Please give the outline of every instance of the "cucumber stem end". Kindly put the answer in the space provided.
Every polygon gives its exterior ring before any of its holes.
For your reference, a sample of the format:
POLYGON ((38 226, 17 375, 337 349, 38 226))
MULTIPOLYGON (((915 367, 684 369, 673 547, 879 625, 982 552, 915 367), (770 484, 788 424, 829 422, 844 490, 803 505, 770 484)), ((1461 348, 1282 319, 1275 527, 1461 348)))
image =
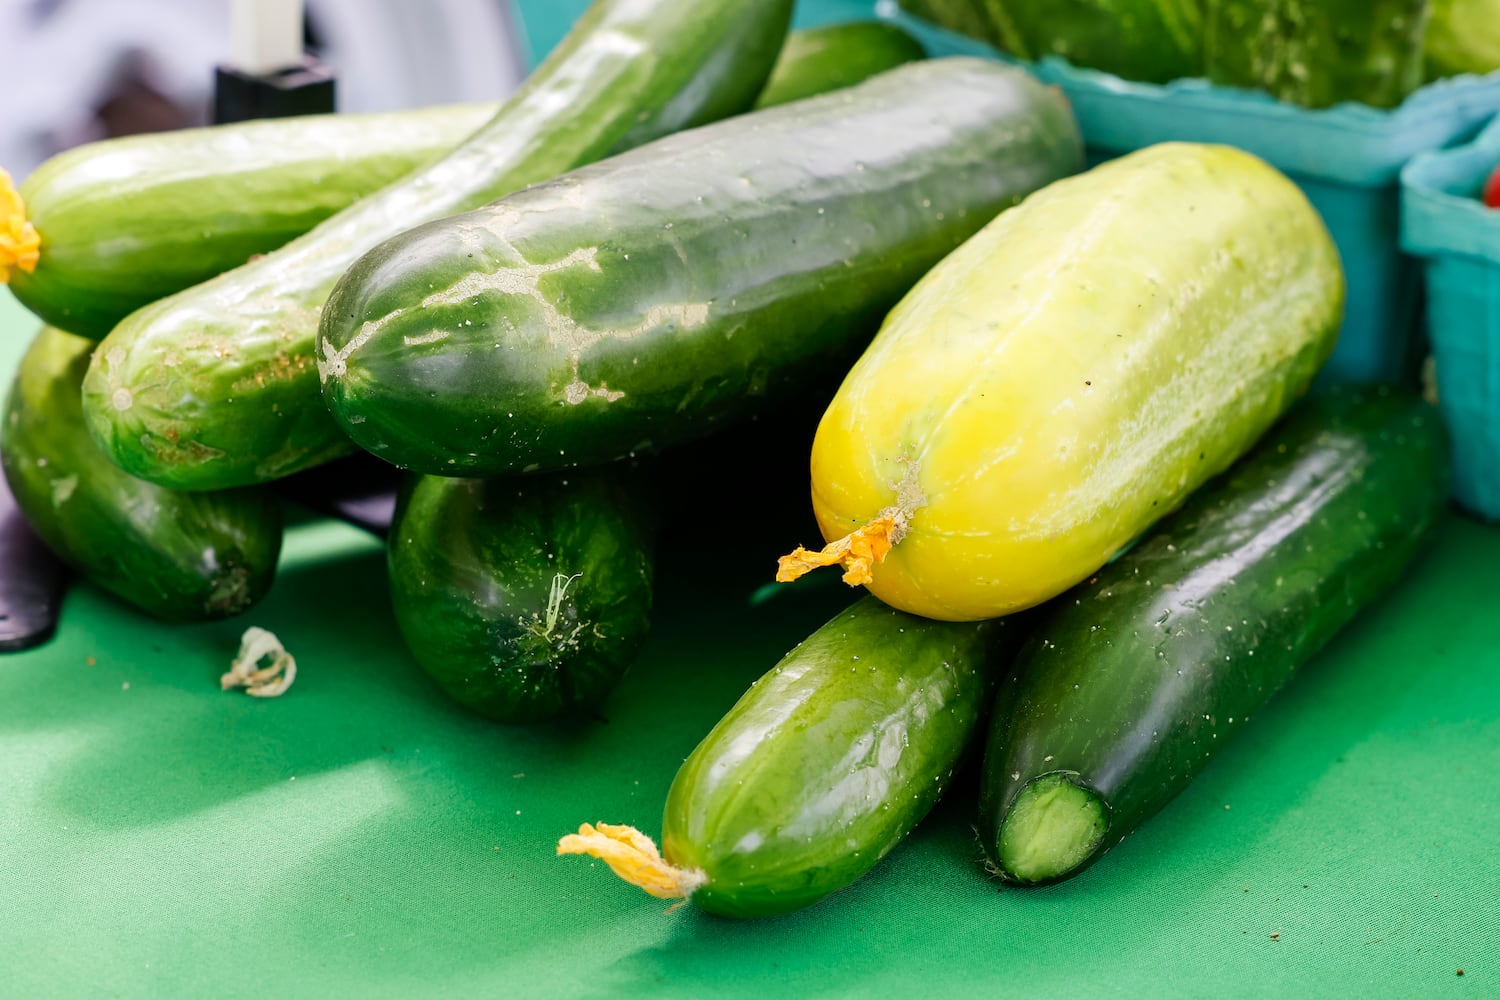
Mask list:
POLYGON ((1001 823, 996 846, 996 868, 1007 881, 1025 884, 1038 884, 1059 881, 1077 872, 1095 855, 1108 828, 1107 808, 1099 794, 1076 782, 1076 772, 1054 772, 1031 779, 1022 790, 1001 823))
POLYGON ((8 283, 12 269, 16 268, 28 274, 33 273, 39 260, 40 238, 33 224, 26 218, 24 204, 8 173, 0 168, 0 284, 8 283))
POLYGON ((836 565, 844 567, 843 581, 853 587, 871 583, 873 566, 882 562, 893 546, 900 541, 908 529, 909 517, 900 508, 887 508, 865 526, 829 543, 821 551, 813 552, 801 546, 778 560, 777 582, 792 582, 817 567, 836 565))

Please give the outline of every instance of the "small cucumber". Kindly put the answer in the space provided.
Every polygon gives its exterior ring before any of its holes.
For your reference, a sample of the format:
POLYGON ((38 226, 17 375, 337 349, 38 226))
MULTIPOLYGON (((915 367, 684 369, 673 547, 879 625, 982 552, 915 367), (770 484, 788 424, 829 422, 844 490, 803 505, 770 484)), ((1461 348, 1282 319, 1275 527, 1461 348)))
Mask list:
POLYGON ((138 308, 227 271, 304 233, 335 212, 451 150, 495 114, 495 105, 462 105, 396 113, 323 115, 256 121, 110 139, 84 144, 52 157, 26 178, 19 192, 26 216, 39 236, 38 256, 31 271, 19 268, 10 275, 10 287, 20 302, 50 324, 98 340, 138 308))
POLYGON ((25 517, 48 547, 90 581, 149 614, 171 621, 201 621, 238 614, 257 602, 272 584, 283 536, 280 504, 265 488, 195 493, 176 492, 133 478, 108 461, 89 436, 80 414, 79 388, 95 342, 45 326, 37 335, 20 363, 8 400, 0 441, 5 476, 25 517))
POLYGON ((752 686, 683 763, 672 784, 665 807, 662 852, 633 828, 588 824, 559 843, 559 854, 586 853, 605 860, 616 873, 661 898, 685 898, 710 913, 741 918, 770 916, 805 907, 856 881, 898 845, 939 799, 976 734, 994 684, 1019 634, 1017 622, 941 623, 904 614, 866 596, 816 631, 752 686))
POLYGON ((1432 0, 1430 17, 1424 37, 1424 76, 1430 80, 1466 74, 1486 75, 1500 68, 1500 0, 1432 0))
POLYGON ((1081 140, 1066 101, 1023 71, 984 59, 950 58, 901 65, 853 87, 694 129, 522 191, 473 212, 415 228, 365 254, 340 280, 323 315, 319 364, 329 409, 356 443, 392 464, 438 475, 492 475, 598 463, 691 440, 797 392, 810 379, 846 368, 899 296, 931 266, 1001 211, 1027 194, 1082 167, 1081 140))
POLYGON ((980 816, 982 842, 995 871, 1009 881, 1034 884, 1066 879, 1086 867, 1176 796, 1263 704, 1347 622, 1392 586, 1424 545, 1447 500, 1447 448, 1439 415, 1413 394, 1375 389, 1334 393, 1307 401, 1224 478, 1207 486, 1145 540, 1043 614, 997 701, 983 767, 980 816))
POLYGON ((999 218, 930 271, 894 310, 838 391, 818 427, 811 455, 812 503, 828 548, 784 556, 779 578, 793 579, 812 566, 841 562, 850 583, 865 583, 886 603, 926 617, 960 620, 989 618, 1039 604, 1079 582, 1246 450, 1304 390, 1330 352, 1343 314, 1343 276, 1337 251, 1318 213, 1292 181, 1259 159, 1230 147, 1165 143, 1131 154, 1050 186, 999 218))
POLYGON ((651 527, 639 491, 613 470, 494 480, 415 477, 404 487, 388 539, 389 579, 397 626, 419 665, 456 701, 503 722, 539 722, 583 713, 598 706, 634 659, 651 623, 653 565, 651 527))
POLYGON ((1203 0, 899 0, 901 6, 913 14, 956 32, 986 42, 1022 60, 1037 60, 1047 56, 1061 57, 1076 66, 1095 69, 1131 80, 1161 83, 1202 73, 1203 0))
POLYGON ((829 25, 790 33, 770 77, 754 105, 757 110, 825 93, 859 83, 870 77, 902 64, 925 58, 925 49, 914 37, 895 25, 878 21, 861 21, 829 25))
POLYGON ((319 401, 315 354, 319 314, 332 286, 354 259, 380 241, 428 220, 451 215, 658 136, 748 110, 769 75, 789 23, 792 0, 596 0, 562 43, 488 122, 447 156, 338 212, 294 241, 250 263, 136 311, 102 341, 84 385, 84 409, 92 431, 107 453, 127 471, 164 485, 188 489, 221 488, 277 479, 353 450, 319 401))
POLYGON ((1385 108, 1397 106, 1424 81, 1423 47, 1430 0, 1206 0, 1205 58, 1207 78, 1217 84, 1262 90, 1281 100, 1309 108, 1325 108, 1345 101, 1385 108))

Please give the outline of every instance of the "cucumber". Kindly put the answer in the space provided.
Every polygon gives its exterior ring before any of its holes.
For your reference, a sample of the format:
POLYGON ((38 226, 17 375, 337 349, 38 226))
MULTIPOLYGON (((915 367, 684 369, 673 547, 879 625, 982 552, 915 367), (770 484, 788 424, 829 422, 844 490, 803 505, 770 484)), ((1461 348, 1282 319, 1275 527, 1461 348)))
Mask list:
POLYGON ((1053 185, 999 218, 927 274, 896 308, 839 389, 819 424, 811 455, 813 508, 828 548, 784 556, 777 578, 793 579, 813 566, 838 563, 885 602, 915 614, 957 620, 990 618, 1039 604, 1080 581, 1246 450, 1304 390, 1332 349, 1341 320, 1344 290, 1339 256, 1319 215, 1294 182, 1249 153, 1222 146, 1163 144, 1135 152, 1053 185))
POLYGON ((110 456, 127 471, 163 485, 189 489, 221 488, 277 479, 353 450, 321 406, 314 356, 319 313, 334 282, 364 250, 416 224, 461 211, 657 136, 747 110, 760 92, 785 37, 792 0, 596 0, 565 40, 480 130, 443 159, 355 203, 277 251, 131 314, 103 341, 84 384, 85 412, 92 432, 110 456))
POLYGON ((495 105, 461 105, 395 113, 303 116, 113 138, 76 147, 50 158, 27 178, 18 192, 41 243, 34 270, 13 272, 9 285, 18 299, 46 323, 98 340, 134 310, 233 268, 308 231, 325 218, 452 149, 495 114, 495 105))
POLYGON ((81 420, 79 388, 95 342, 45 326, 36 336, 20 363, 10 392, 0 442, 5 477, 24 516, 48 547, 89 581, 153 616, 175 622, 202 621, 236 615, 258 602, 273 581, 282 540, 281 507, 265 488, 183 494, 132 478, 104 459, 81 420))
POLYGON ((1309 108, 1325 108, 1345 101, 1383 108, 1396 107, 1424 81, 1423 44, 1430 0, 1206 0, 1205 69, 1208 80, 1223 85, 1262 90, 1281 100, 1309 108))
POLYGON ((925 58, 924 47, 907 32, 892 24, 875 20, 826 25, 790 34, 766 84, 755 103, 755 109, 771 107, 853 85, 895 66, 925 58))
POLYGON ((537 722, 588 713, 612 691, 640 648, 651 621, 653 563, 649 515, 636 489, 613 470, 503 480, 415 477, 404 486, 389 537, 388 560, 392 601, 399 630, 418 664, 448 695, 471 709, 504 722, 537 722))
POLYGON ((868 597, 846 609, 800 644, 749 689, 684 762, 672 783, 664 812, 662 853, 633 828, 588 825, 559 842, 558 854, 587 853, 607 861, 617 873, 661 898, 685 898, 708 913, 737 918, 765 917, 803 908, 856 881, 897 845, 937 802, 976 734, 998 675, 1020 633, 1015 621, 956 624, 931 621, 900 613, 868 597))
POLYGON ((1432 0, 1430 16, 1423 43, 1425 77, 1430 80, 1466 74, 1486 75, 1500 68, 1500 0, 1432 0))
POLYGON ((395 465, 435 474, 488 475, 594 464, 691 440, 790 395, 809 380, 848 366, 893 303, 921 274, 1005 207, 1082 164, 1079 133, 1063 98, 1018 69, 975 58, 949 58, 903 65, 853 87, 682 133, 510 196, 473 212, 419 227, 380 245, 354 264, 336 288, 323 315, 319 364, 327 406, 356 443, 395 465))
POLYGON ((1202 73, 1203 0, 899 0, 901 6, 913 14, 956 32, 986 42, 1018 58, 1031 61, 1054 55, 1077 66, 1099 70, 1132 80, 1161 83, 1202 73))
POLYGON ((1413 394, 1374 389, 1335 393, 1305 403, 1225 478, 1209 486, 1138 546, 1045 613, 997 701, 983 766, 980 813, 982 842, 993 869, 1008 881, 1035 884, 1067 879, 1089 865, 1177 795, 1263 704, 1347 622, 1391 587, 1422 548, 1446 504, 1448 463, 1445 435, 1438 414, 1413 394))

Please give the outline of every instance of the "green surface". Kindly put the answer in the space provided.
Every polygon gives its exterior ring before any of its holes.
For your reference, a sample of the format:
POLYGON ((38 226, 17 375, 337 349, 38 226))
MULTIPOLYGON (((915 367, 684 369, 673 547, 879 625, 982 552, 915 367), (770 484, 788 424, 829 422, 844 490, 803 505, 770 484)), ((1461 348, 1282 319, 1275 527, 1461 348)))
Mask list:
MULTIPOLYGON (((411 997, 468 995, 540 997, 945 995, 994 997, 1493 996, 1500 992, 1500 784, 1500 618, 1492 608, 1500 532, 1454 517, 1412 577, 1300 674, 1175 803, 1079 878, 1047 890, 1004 889, 980 869, 971 773, 915 834, 862 881, 807 911, 762 923, 731 923, 650 898, 586 859, 552 857, 555 838, 586 820, 624 821, 658 833, 664 796, 678 764, 743 689, 848 596, 811 578, 752 607, 747 598, 764 578, 749 559, 712 586, 681 537, 662 551, 657 627, 636 670, 595 724, 561 730, 499 728, 448 703, 403 652, 391 620, 379 547, 352 529, 311 521, 291 528, 280 577, 265 603, 240 620, 196 627, 157 626, 87 586, 69 593, 60 634, 46 647, 0 661, 0 992, 16 997, 411 997), (261 701, 217 687, 248 625, 272 628, 298 659, 299 679, 281 700, 261 701)), ((0 371, 8 372, 33 325, 0 294, 0 371)))

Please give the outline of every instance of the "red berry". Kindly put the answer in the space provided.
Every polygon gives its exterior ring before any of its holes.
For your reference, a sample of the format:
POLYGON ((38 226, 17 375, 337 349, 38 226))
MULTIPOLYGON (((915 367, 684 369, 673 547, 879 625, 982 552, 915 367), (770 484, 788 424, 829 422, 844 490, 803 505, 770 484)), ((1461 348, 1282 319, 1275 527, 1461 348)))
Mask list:
POLYGON ((1482 190, 1481 199, 1486 206, 1492 208, 1500 208, 1500 167, 1496 167, 1487 178, 1482 190))

